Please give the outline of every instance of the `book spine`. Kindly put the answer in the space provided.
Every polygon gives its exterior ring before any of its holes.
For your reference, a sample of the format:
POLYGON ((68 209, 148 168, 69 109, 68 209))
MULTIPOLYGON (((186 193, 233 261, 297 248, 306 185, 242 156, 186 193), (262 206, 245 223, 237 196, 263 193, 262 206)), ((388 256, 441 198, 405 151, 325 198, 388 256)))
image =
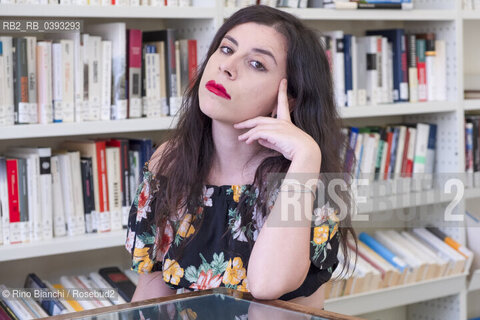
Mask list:
POLYGON ((29 100, 28 93, 28 69, 26 39, 24 38, 15 38, 13 43, 14 45, 14 67, 15 71, 14 76, 14 80, 15 94, 14 98, 15 102, 15 124, 30 123, 31 121, 30 112, 28 104, 29 100))
POLYGON ((92 213, 95 210, 94 205, 95 207, 93 196, 93 190, 92 167, 91 158, 82 158, 81 161, 82 186, 83 194, 84 211, 85 219, 85 227, 87 233, 91 233, 95 232, 93 228, 92 213))
POLYGON ((102 55, 101 61, 102 65, 101 70, 101 114, 100 116, 101 120, 111 120, 111 77, 112 73, 111 71, 112 51, 112 45, 111 41, 101 41, 102 49, 101 55, 102 55))
POLYGON ((64 191, 61 184, 60 166, 59 161, 59 156, 52 156, 51 159, 52 186, 52 190, 53 218, 53 236, 57 237, 66 235, 66 227, 64 211, 63 204, 64 199, 63 194, 64 191))
POLYGON ((52 88, 53 110, 53 122, 58 123, 63 121, 63 107, 62 100, 63 90, 62 90, 64 82, 62 71, 62 48, 60 43, 52 43, 52 88))
POLYGON ((61 48, 62 60, 61 69, 63 77, 62 92, 62 118, 63 122, 73 122, 75 117, 74 102, 74 46, 72 40, 60 40, 61 48))
POLYGON ((44 124, 52 123, 53 121, 52 89, 52 47, 51 42, 42 41, 37 44, 37 72, 38 82, 37 80, 38 87, 37 91, 38 95, 39 123, 44 124))
POLYGON ((417 59, 418 87, 418 101, 424 102, 427 101, 427 86, 426 63, 426 58, 425 54, 426 48, 426 41, 423 39, 416 39, 416 55, 417 59))
POLYGON ((128 32, 128 93, 128 111, 129 109, 128 118, 138 118, 142 116, 142 99, 141 101, 142 83, 141 71, 142 63, 142 30, 130 29, 128 32))
POLYGON ((344 62, 345 70, 344 68, 345 73, 344 78, 345 76, 345 86, 346 106, 355 106, 353 87, 353 82, 352 59, 352 35, 345 34, 343 40, 344 38, 344 62))
POLYGON ((410 102, 418 102, 418 81, 417 60, 416 51, 417 53, 416 44, 416 36, 413 34, 411 34, 407 36, 408 38, 408 66, 409 94, 410 102))

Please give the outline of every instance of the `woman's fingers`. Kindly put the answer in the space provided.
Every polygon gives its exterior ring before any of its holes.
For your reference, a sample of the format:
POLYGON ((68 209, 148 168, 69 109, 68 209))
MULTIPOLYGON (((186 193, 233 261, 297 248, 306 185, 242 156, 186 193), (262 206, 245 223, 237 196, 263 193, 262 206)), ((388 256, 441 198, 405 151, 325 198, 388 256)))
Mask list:
POLYGON ((276 113, 277 117, 277 119, 285 120, 289 122, 291 122, 289 106, 288 100, 287 89, 288 86, 287 79, 282 79, 280 83, 278 95, 277 109, 276 113))
POLYGON ((234 124, 234 128, 239 129, 250 128, 263 124, 270 124, 275 123, 276 119, 270 117, 266 117, 260 116, 238 123, 234 124))

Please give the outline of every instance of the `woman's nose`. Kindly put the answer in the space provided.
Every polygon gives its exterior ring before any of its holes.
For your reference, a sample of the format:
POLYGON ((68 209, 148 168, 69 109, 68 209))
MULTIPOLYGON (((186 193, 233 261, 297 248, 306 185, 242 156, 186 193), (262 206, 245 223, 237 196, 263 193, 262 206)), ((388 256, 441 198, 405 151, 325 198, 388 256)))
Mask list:
POLYGON ((221 63, 219 68, 222 73, 226 75, 229 79, 234 79, 236 76, 236 69, 232 60, 226 60, 221 63))

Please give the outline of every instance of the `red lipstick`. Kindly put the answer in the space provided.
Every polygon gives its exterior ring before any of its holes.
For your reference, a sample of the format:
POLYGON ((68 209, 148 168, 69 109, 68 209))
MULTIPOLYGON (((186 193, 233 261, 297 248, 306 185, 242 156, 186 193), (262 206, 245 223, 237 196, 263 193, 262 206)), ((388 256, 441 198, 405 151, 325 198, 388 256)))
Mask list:
POLYGON ((215 83, 215 81, 214 80, 210 80, 205 84, 206 89, 219 96, 225 98, 229 100, 231 99, 230 95, 227 93, 225 88, 220 84, 215 83))

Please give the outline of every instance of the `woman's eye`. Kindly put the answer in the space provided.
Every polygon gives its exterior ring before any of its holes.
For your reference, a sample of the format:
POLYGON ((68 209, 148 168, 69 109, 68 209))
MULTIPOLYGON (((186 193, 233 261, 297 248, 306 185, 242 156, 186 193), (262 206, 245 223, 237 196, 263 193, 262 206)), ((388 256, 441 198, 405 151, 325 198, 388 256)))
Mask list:
POLYGON ((260 71, 264 71, 266 70, 262 63, 259 62, 254 60, 254 61, 251 62, 251 65, 256 69, 260 71))
POLYGON ((231 53, 232 49, 227 46, 221 46, 220 49, 223 53, 227 54, 231 53))

